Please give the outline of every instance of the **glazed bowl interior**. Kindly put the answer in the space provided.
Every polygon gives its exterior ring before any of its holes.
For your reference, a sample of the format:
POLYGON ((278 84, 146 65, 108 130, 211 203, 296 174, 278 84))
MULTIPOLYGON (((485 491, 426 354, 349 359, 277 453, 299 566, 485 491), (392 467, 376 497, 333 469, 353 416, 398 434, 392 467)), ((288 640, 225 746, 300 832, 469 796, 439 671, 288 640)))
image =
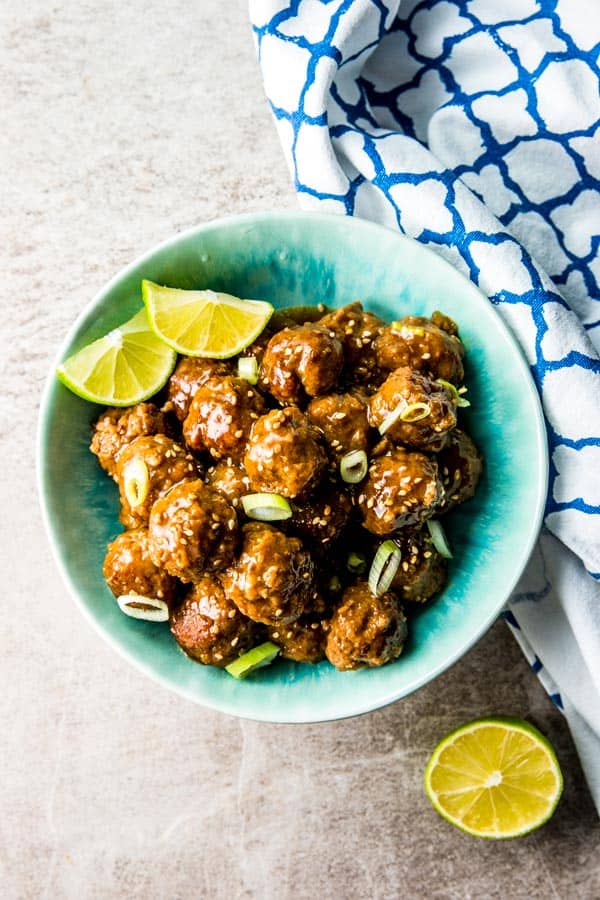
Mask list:
POLYGON ((335 308, 360 298, 364 306, 390 321, 408 314, 429 315, 438 307, 458 322, 467 353, 466 377, 471 405, 463 414, 464 425, 484 454, 486 468, 475 498, 452 513, 446 523, 454 554, 445 591, 412 618, 409 641, 400 659, 379 669, 340 673, 326 662, 314 666, 280 661, 240 683, 221 670, 193 663, 179 650, 166 625, 142 622, 123 616, 101 577, 106 544, 120 531, 117 489, 88 450, 91 423, 100 409, 72 395, 50 373, 42 403, 39 436, 39 474, 42 505, 55 558, 78 605, 110 644, 150 677, 197 703, 242 717, 277 722, 327 721, 370 711, 406 695, 433 679, 463 655, 495 620, 524 568, 538 533, 545 500, 547 473, 546 437, 537 395, 519 349, 489 302, 474 285, 429 249, 388 229, 360 220, 317 213, 259 213, 214 222, 177 236, 129 266, 98 294, 71 329, 58 355, 60 360, 126 319, 141 306, 140 279, 145 278, 179 288, 212 288, 244 297, 269 300, 277 307, 323 303, 335 308))

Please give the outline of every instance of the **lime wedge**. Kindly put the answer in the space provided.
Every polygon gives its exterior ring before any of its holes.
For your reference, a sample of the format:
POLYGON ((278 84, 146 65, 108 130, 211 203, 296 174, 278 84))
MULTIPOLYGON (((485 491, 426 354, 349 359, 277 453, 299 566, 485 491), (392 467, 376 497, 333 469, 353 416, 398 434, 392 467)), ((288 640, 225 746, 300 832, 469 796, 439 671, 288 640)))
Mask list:
POLYGON ((142 292, 151 325, 155 332, 163 341, 183 355, 222 359, 229 358, 239 353, 251 344, 263 330, 274 311, 272 305, 263 301, 243 300, 228 294, 205 290, 190 291, 160 286, 145 279, 142 283, 142 292))
POLYGON ((270 642, 266 642, 253 648, 225 667, 226 671, 235 678, 239 679, 247 677, 250 673, 260 668, 267 666, 276 658, 279 653, 279 647, 270 642))
POLYGON ((156 336, 149 326, 146 310, 142 308, 135 316, 106 335, 83 348, 60 365, 56 370, 59 380, 74 393, 87 400, 105 405, 124 407, 133 405, 147 399, 163 387, 175 365, 176 353, 156 336))
POLYGON ((428 764, 425 775, 425 790, 435 809, 449 822, 465 832, 478 837, 497 839, 511 838, 526 834, 540 827, 552 816, 562 793, 563 779, 555 753, 547 739, 533 726, 522 720, 507 718, 488 718, 466 724, 444 738, 436 748, 428 764))

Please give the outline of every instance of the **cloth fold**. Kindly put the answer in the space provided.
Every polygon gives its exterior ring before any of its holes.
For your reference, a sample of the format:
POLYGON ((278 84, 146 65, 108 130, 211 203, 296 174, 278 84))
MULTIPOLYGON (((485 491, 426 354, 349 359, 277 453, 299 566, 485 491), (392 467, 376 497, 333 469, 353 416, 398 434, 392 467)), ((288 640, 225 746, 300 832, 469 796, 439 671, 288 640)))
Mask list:
POLYGON ((598 60, 600 19, 591 0, 250 0, 250 14, 267 95, 302 206, 367 218, 397 228, 431 247, 468 275, 489 298, 520 342, 542 400, 550 449, 550 480, 543 535, 505 614, 532 667, 568 719, 595 802, 600 812, 600 377, 600 105, 598 60))

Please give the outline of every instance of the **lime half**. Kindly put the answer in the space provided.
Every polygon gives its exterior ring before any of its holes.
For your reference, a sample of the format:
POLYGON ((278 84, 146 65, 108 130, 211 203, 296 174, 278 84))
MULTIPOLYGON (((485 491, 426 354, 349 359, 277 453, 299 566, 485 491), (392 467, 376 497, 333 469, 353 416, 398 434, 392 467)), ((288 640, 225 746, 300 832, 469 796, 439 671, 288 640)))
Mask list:
POLYGON ((184 355, 224 359, 238 354, 252 343, 264 329, 274 310, 272 305, 263 301, 240 299, 231 295, 210 290, 184 290, 160 286, 145 279, 142 283, 142 292, 151 325, 157 335, 168 345, 184 355))
POLYGON ((533 726, 522 720, 507 718, 488 718, 466 724, 444 738, 436 748, 428 764, 425 775, 425 790, 434 807, 447 821, 471 835, 495 839, 511 838, 526 834, 540 827, 552 816, 562 793, 563 779, 557 758, 548 740, 533 726))
POLYGON ((174 368, 176 357, 175 351, 158 338, 149 325, 147 314, 144 308, 132 318, 101 338, 86 346, 57 367, 57 376, 64 385, 79 396, 87 400, 105 405, 124 407, 136 404, 150 397, 162 388, 174 368))

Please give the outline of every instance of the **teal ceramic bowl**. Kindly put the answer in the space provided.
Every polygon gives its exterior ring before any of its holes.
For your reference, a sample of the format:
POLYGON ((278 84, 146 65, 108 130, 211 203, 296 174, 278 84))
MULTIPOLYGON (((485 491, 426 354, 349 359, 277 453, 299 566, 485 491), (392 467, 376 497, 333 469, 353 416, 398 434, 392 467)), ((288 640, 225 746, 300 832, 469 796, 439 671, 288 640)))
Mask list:
POLYGON ((99 410, 66 390, 51 373, 43 395, 39 434, 39 479, 43 512, 56 561, 77 604, 103 637, 144 673, 180 695, 208 707, 245 718, 279 722, 324 721, 361 714, 406 696, 450 667, 481 637, 498 615, 525 566, 540 527, 547 482, 546 436, 537 395, 520 350, 487 299, 465 278, 433 252, 391 230, 357 219, 309 213, 291 212, 247 215, 209 223, 175 237, 127 267, 94 298, 69 332, 55 363, 131 316, 140 306, 140 279, 145 278, 180 288, 209 287, 245 297, 269 300, 277 307, 321 302, 337 307, 357 299, 389 321, 407 314, 430 314, 438 307, 458 321, 467 352, 466 380, 472 405, 464 415, 466 427, 485 455, 485 473, 475 499, 455 511, 447 526, 454 552, 448 585, 442 595, 419 612, 412 622, 409 641, 400 659, 379 669, 340 673, 326 662, 314 666, 280 661, 240 683, 223 671, 193 663, 179 650, 166 625, 142 622, 123 616, 101 577, 105 546, 119 531, 117 489, 89 452, 90 424, 99 410))

